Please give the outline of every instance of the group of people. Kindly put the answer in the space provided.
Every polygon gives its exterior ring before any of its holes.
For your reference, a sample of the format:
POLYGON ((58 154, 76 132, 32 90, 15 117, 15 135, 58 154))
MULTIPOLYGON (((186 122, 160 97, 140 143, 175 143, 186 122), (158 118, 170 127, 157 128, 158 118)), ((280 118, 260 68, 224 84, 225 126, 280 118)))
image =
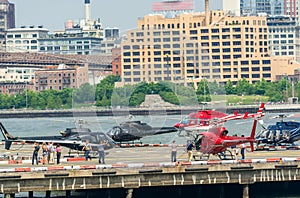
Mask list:
MULTIPOLYGON (((41 147, 42 153, 42 160, 43 166, 47 161, 48 163, 49 164, 54 163, 54 153, 56 153, 56 156, 57 164, 60 164, 61 152, 61 148, 59 144, 56 144, 56 146, 53 145, 53 142, 49 142, 47 145, 44 141, 41 146, 38 142, 35 142, 33 146, 34 147, 32 160, 32 164, 33 166, 35 162, 37 166, 39 162, 38 158, 38 154, 41 147)), ((105 145, 108 144, 108 141, 103 141, 101 140, 97 146, 97 150, 99 155, 99 163, 101 163, 105 164, 105 159, 104 161, 105 155, 105 145)), ((85 160, 91 159, 90 154, 91 150, 92 152, 92 147, 89 141, 90 140, 87 140, 81 150, 85 152, 85 160)))
MULTIPOLYGON (((176 162, 177 160, 176 158, 177 154, 178 146, 175 140, 173 140, 171 146, 170 144, 171 150, 171 162, 176 162)), ((188 154, 188 161, 191 161, 193 157, 193 152, 194 144, 190 141, 189 140, 186 148, 186 150, 188 154)))
POLYGON ((57 164, 60 164, 61 152, 61 148, 59 144, 56 144, 56 146, 54 146, 53 142, 48 142, 46 145, 46 142, 43 142, 41 146, 40 145, 38 142, 35 142, 33 146, 34 147, 32 160, 32 164, 33 166, 35 162, 37 166, 39 162, 38 158, 38 154, 41 147, 42 153, 42 160, 43 166, 47 161, 48 163, 49 164, 54 164, 54 153, 56 153, 56 159, 57 164))
MULTIPOLYGON (((99 157, 99 163, 101 163, 105 164, 105 159, 104 161, 105 155, 105 145, 108 144, 108 141, 104 141, 100 140, 99 144, 97 144, 97 150, 99 157)), ((90 140, 86 140, 85 144, 82 149, 85 153, 85 160, 91 159, 90 154, 91 150, 92 152, 92 147, 89 141, 90 140)))

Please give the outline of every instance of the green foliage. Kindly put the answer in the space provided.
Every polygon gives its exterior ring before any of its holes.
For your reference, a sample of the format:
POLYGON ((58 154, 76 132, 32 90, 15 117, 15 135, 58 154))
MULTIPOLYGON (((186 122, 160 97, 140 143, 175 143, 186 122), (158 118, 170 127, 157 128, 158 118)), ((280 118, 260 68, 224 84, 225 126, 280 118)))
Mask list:
POLYGON ((119 81, 120 77, 118 76, 109 75, 98 84, 97 83, 96 92, 96 100, 102 100, 102 97, 106 96, 106 98, 110 99, 112 95, 115 86, 114 84, 119 81))
MULTIPOLYGON (((57 109, 77 107, 83 107, 95 105, 104 107, 117 106, 139 106, 145 99, 145 94, 158 94, 167 102, 178 105, 196 105, 200 102, 222 101, 226 100, 230 105, 243 104, 252 104, 262 101, 266 102, 269 101, 276 102, 287 101, 287 98, 292 96, 292 87, 291 83, 286 77, 277 82, 268 82, 263 79, 251 85, 246 79, 239 80, 235 86, 230 80, 224 85, 218 85, 217 81, 211 82, 204 80, 200 81, 196 91, 191 87, 186 87, 182 85, 163 81, 156 83, 148 83, 144 82, 133 85, 126 85, 122 87, 115 87, 115 82, 119 81, 121 77, 112 75, 107 77, 95 86, 84 84, 80 88, 76 89, 67 88, 60 91, 54 90, 46 90, 39 92, 35 92, 27 89, 23 93, 14 95, 0 94, 0 109, 24 108, 35 109, 57 109)), ((300 83, 295 82, 295 96, 300 98, 300 83)))
POLYGON ((210 94, 210 90, 208 84, 209 83, 205 80, 201 80, 198 85, 198 88, 196 92, 198 102, 200 103, 203 102, 210 102, 211 100, 210 94))
POLYGON ((176 96, 174 92, 169 92, 161 91, 159 94, 162 98, 164 101, 178 105, 180 104, 178 97, 176 96))
POLYGON ((234 94, 235 94, 235 87, 234 89, 232 81, 228 80, 230 81, 227 81, 226 85, 224 86, 225 90, 225 92, 227 95, 234 94))
POLYGON ((253 92, 253 88, 252 84, 250 84, 247 80, 243 78, 243 79, 238 81, 236 86, 235 89, 237 91, 235 91, 237 95, 251 95, 253 92))
POLYGON ((145 100, 145 96, 146 94, 142 92, 138 92, 140 93, 136 93, 132 95, 129 101, 129 106, 138 106, 145 100))

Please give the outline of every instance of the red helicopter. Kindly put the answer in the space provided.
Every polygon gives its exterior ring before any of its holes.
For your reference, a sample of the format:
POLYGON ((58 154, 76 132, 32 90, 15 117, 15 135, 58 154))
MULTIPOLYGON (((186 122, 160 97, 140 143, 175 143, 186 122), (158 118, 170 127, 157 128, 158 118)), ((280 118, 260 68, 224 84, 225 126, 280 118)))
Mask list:
POLYGON ((220 125, 211 125, 210 129, 209 130, 205 132, 201 132, 199 135, 200 139, 196 140, 196 144, 199 143, 200 145, 200 151, 199 149, 200 153, 201 151, 200 160, 204 154, 210 155, 210 154, 214 155, 218 155, 220 159, 234 159, 234 157, 229 149, 227 148, 236 146, 240 144, 249 143, 251 147, 251 151, 255 150, 254 149, 255 134, 257 123, 257 119, 254 119, 254 121, 252 129, 251 134, 249 137, 239 136, 227 136, 228 132, 225 127, 219 124, 220 125))
POLYGON ((187 131, 207 131, 209 128, 209 126, 216 118, 220 123, 225 122, 231 120, 243 119, 254 118, 260 118, 264 116, 263 111, 264 107, 264 103, 261 103, 260 107, 257 113, 250 114, 247 112, 244 114, 240 114, 236 111, 232 114, 227 114, 219 111, 211 110, 200 110, 197 112, 193 112, 191 113, 179 122, 173 126, 179 129, 183 129, 187 131))

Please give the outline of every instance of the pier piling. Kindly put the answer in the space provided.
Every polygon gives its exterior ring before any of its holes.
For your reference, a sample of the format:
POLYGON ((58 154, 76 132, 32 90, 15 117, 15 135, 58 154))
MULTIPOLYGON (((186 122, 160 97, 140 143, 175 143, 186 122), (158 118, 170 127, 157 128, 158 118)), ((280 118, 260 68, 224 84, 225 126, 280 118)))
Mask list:
POLYGON ((243 187, 243 198, 249 198, 249 185, 248 184, 244 184, 243 187))
POLYGON ((132 198, 133 194, 133 189, 129 189, 127 190, 127 194, 126 198, 132 198))

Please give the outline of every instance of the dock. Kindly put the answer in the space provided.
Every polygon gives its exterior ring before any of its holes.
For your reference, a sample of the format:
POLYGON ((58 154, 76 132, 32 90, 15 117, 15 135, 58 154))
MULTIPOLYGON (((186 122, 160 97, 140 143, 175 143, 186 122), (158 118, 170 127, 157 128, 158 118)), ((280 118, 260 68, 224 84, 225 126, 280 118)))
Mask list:
MULTIPOLYGON (((26 160, 26 157, 30 157, 31 146, 24 146, 21 151, 16 149, 9 152, 12 157, 17 155, 25 160, 4 161, 0 161, 0 193, 7 197, 13 197, 20 193, 26 193, 26 197, 34 197, 34 192, 44 193, 45 197, 51 197, 51 194, 59 192, 66 197, 71 197, 78 191, 84 193, 84 197, 92 197, 88 194, 96 190, 105 193, 111 193, 118 192, 118 197, 132 198, 144 191, 151 191, 156 192, 157 188, 168 189, 180 189, 185 187, 197 189, 196 194, 203 197, 206 188, 213 188, 218 197, 225 197, 229 185, 233 185, 240 195, 244 198, 250 197, 251 190, 258 184, 263 184, 276 185, 276 183, 292 183, 300 181, 300 150, 257 151, 253 152, 246 152, 246 160, 220 160, 214 156, 208 160, 203 160, 197 159, 191 162, 186 161, 187 155, 184 150, 178 149, 178 162, 170 162, 170 149, 165 147, 150 147, 118 148, 112 149, 107 151, 106 160, 106 164, 99 164, 97 159, 86 161, 80 156, 74 156, 71 158, 64 158, 61 164, 31 165, 30 160, 26 160)), ((1 149, 1 153, 8 152, 1 149)), ((63 150, 64 154, 68 150, 63 150)), ((17 145, 12 146, 17 148, 17 145)))

